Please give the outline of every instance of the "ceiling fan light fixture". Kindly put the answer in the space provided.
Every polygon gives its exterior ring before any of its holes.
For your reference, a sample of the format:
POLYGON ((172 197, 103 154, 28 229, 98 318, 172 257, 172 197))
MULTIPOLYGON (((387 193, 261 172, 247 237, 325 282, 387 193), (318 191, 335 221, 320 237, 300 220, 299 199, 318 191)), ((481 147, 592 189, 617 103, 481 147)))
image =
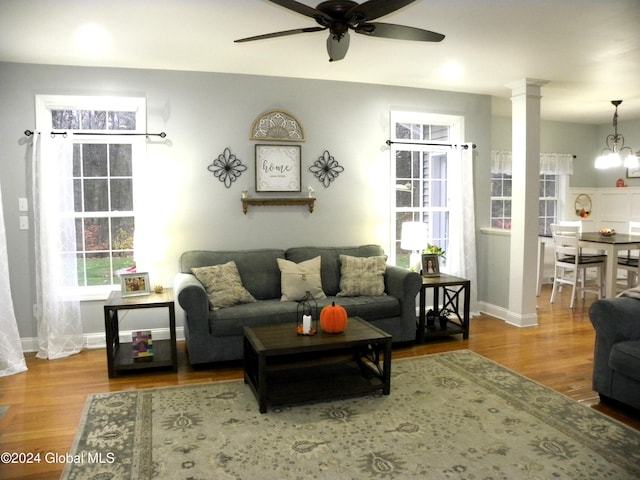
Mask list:
POLYGON ((314 19, 319 26, 300 28, 258 35, 234 40, 235 43, 240 43, 314 32, 328 29, 330 33, 327 43, 327 47, 330 62, 342 60, 346 55, 349 45, 349 30, 362 35, 388 39, 409 40, 425 42, 439 42, 444 39, 444 35, 419 28, 401 25, 371 21, 392 13, 414 2, 416 0, 367 0, 361 3, 351 0, 326 0, 319 3, 315 8, 295 0, 269 0, 273 3, 299 14, 314 19))
POLYGON ((623 165, 627 168, 638 168, 639 163, 638 158, 630 147, 624 145, 625 141, 623 135, 618 133, 618 107, 622 102, 622 100, 612 100, 611 102, 615 109, 613 120, 614 134, 609 134, 606 138, 606 147, 602 149, 600 156, 597 157, 594 165, 596 169, 603 169, 619 167, 623 165))
POLYGON ((345 57, 349 47, 350 39, 349 33, 347 32, 340 34, 332 32, 329 35, 327 39, 327 50, 329 57, 329 61, 332 62, 341 60, 345 57))

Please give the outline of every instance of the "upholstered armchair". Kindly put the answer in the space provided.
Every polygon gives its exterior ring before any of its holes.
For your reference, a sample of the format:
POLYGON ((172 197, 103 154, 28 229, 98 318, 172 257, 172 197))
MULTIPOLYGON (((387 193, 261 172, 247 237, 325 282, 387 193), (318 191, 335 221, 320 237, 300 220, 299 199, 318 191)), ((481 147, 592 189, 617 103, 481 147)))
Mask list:
POLYGON ((640 289, 635 288, 626 292, 621 296, 616 298, 598 300, 592 304, 589 315, 596 332, 593 372, 593 387, 603 400, 613 399, 636 408, 640 410, 640 289))

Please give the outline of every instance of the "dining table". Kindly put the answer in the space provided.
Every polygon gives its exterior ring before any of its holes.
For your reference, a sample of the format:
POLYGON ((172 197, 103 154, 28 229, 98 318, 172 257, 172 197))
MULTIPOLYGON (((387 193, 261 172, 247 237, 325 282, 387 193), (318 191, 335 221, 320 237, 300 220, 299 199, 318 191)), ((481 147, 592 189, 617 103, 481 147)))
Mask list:
MULTIPOLYGON (((610 236, 605 236, 597 232, 581 232, 579 238, 579 247, 597 250, 606 254, 607 256, 605 278, 605 298, 615 297, 617 293, 617 278, 618 262, 617 260, 618 252, 629 250, 640 250, 640 235, 617 233, 610 236)), ((538 245, 537 295, 540 296, 544 265, 545 249, 547 243, 553 244, 553 239, 551 235, 540 235, 538 245)))

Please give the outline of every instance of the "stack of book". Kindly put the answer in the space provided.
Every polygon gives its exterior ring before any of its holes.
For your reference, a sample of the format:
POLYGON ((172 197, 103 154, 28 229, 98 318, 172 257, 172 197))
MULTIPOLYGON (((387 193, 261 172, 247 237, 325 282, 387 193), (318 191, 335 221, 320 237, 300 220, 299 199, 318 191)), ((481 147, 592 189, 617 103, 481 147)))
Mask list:
POLYGON ((132 351, 134 360, 148 360, 152 359, 153 355, 153 351, 152 336, 151 331, 145 330, 147 331, 142 331, 132 332, 132 351))

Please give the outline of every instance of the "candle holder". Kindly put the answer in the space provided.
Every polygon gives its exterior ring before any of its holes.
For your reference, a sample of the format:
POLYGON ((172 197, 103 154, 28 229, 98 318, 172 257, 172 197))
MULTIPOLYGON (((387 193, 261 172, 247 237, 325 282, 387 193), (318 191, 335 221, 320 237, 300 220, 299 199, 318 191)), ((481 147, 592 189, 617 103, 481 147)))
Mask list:
POLYGON ((318 320, 318 310, 317 303, 309 291, 307 291, 302 299, 298 302, 296 320, 297 318, 297 323, 296 330, 298 335, 306 335, 311 336, 316 334, 318 330, 317 324, 318 320))

